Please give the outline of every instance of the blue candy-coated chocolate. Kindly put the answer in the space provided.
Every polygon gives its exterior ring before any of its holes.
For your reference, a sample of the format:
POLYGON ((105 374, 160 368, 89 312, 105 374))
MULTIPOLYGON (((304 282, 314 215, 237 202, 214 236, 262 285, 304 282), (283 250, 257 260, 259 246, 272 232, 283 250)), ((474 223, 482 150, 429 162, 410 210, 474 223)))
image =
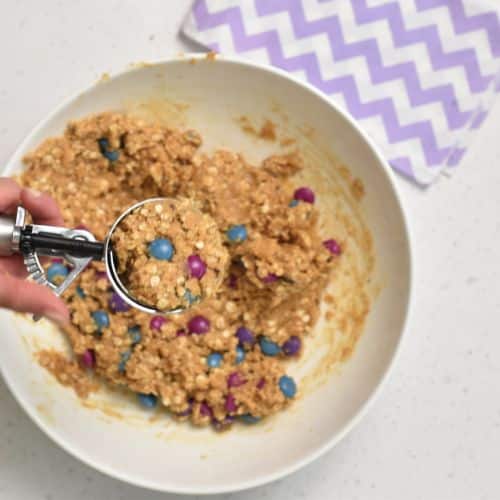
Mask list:
POLYGON ((65 278, 69 274, 69 270, 64 264, 60 263, 52 263, 47 270, 47 277, 48 281, 54 284, 54 282, 57 277, 61 277, 65 278))
POLYGON ((119 363, 118 370, 121 374, 125 373, 127 361, 130 359, 131 353, 130 349, 121 353, 120 358, 121 358, 119 363))
POLYGON ((279 382, 279 387, 281 391, 286 398, 293 398, 295 395, 297 390, 295 381, 290 376, 284 375, 280 377, 279 382))
POLYGON ((135 345, 139 343, 142 339, 141 331, 139 325, 133 326, 128 328, 128 333, 130 336, 132 341, 132 345, 135 345))
POLYGON ((151 409, 156 407, 157 403, 157 398, 156 396, 152 394, 148 394, 138 393, 137 398, 140 404, 146 408, 151 409))
POLYGON ((248 233, 245 225, 241 224, 239 225, 233 225, 226 231, 226 235, 229 241, 236 243, 242 242, 246 240, 248 236, 248 233))
POLYGON ((109 321, 109 317, 106 311, 101 310, 97 310, 97 311, 92 312, 92 317, 97 327, 98 332, 102 332, 102 329, 105 328, 109 327, 110 323, 109 321))
POLYGON ((236 349, 236 363, 237 365, 243 362, 246 356, 245 350, 240 346, 237 346, 236 349))
POLYGON ((217 352, 214 352, 207 356, 206 361, 207 365, 211 368, 216 368, 220 366, 223 360, 223 355, 217 352))
POLYGON ((175 251, 171 241, 166 238, 157 238, 151 242, 148 247, 149 254, 153 257, 159 260, 165 260, 170 261, 174 255, 175 251))
POLYGON ((260 417, 254 416, 248 413, 240 416, 240 420, 246 424, 253 424, 258 423, 261 419, 260 417))
POLYGON ((263 336, 259 338, 259 344, 260 348, 263 353, 264 354, 268 356, 277 356, 281 351, 280 347, 278 344, 271 340, 266 337, 263 336))

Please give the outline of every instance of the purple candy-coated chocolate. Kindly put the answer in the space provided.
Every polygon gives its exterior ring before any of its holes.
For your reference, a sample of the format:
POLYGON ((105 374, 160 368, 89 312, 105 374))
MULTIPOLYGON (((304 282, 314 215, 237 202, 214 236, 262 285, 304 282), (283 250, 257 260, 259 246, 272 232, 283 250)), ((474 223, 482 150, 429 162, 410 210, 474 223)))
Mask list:
POLYGON ((301 341, 299 337, 295 336, 291 336, 283 345, 282 348, 283 352, 287 355, 290 356, 294 355, 298 353, 301 347, 301 341))
POLYGON ((97 280, 102 279, 107 279, 107 273, 104 271, 96 271, 96 278, 97 280))
POLYGON ((313 204, 315 201, 315 195, 313 191, 308 187, 299 187, 294 193, 294 199, 302 201, 308 203, 313 204))
POLYGON ((150 328, 153 330, 160 331, 162 327, 168 320, 165 318, 161 316, 153 316, 150 321, 150 328))
POLYGON ((216 430, 221 431, 226 429, 232 425, 235 419, 235 417, 230 415, 226 415, 223 420, 218 420, 214 418, 212 420, 212 424, 216 430))
POLYGON ((266 380, 263 378, 261 378, 258 382, 256 388, 257 386, 257 389, 261 390, 265 385, 266 384, 266 380))
POLYGON ((192 412, 193 402, 191 399, 188 403, 188 408, 182 412, 177 413, 178 416, 182 417, 189 416, 192 412))
POLYGON ((110 298, 109 302, 109 306, 112 311, 116 313, 117 312, 125 312, 129 310, 131 308, 117 293, 113 292, 110 298))
POLYGON ((81 362, 85 367, 90 369, 94 368, 95 364, 95 354, 93 350, 89 349, 87 349, 81 356, 81 362))
POLYGON ((331 254, 336 255, 341 255, 342 251, 341 247, 337 241, 333 239, 329 239, 324 241, 323 242, 323 246, 330 251, 331 254))
POLYGON ((236 335, 238 339, 240 344, 250 344, 254 343, 255 339, 253 332, 245 327, 239 327, 237 330, 235 335, 236 335))
POLYGON ((229 393, 226 398, 225 405, 225 409, 226 411, 231 413, 236 411, 237 407, 235 399, 233 394, 229 393))
POLYGON ((196 334, 202 334, 207 333, 210 329, 210 322, 205 316, 198 315, 191 318, 187 324, 189 332, 196 334))
POLYGON ((238 279, 236 275, 231 274, 229 277, 228 284, 228 286, 232 289, 237 289, 238 287, 238 279))
POLYGON ((204 402, 203 401, 200 405, 200 414, 203 416, 213 417, 213 412, 209 405, 204 402))
POLYGON ((176 337, 182 337, 187 336, 187 334, 185 330, 183 329, 178 329, 176 333, 176 337))
POLYGON ((206 273, 207 267, 206 263, 197 255, 190 255, 187 260, 189 271, 192 278, 201 279, 204 275, 206 273))
POLYGON ((62 258, 52 258, 51 261, 51 263, 63 264, 64 263, 64 259, 62 258))
POLYGON ((239 372, 232 372, 228 377, 227 381, 228 385, 228 387, 238 387, 243 385, 247 382, 239 372))
POLYGON ((276 275, 272 273, 269 274, 263 278, 262 279, 263 282, 267 284, 270 284, 275 282, 278 281, 279 277, 276 275))

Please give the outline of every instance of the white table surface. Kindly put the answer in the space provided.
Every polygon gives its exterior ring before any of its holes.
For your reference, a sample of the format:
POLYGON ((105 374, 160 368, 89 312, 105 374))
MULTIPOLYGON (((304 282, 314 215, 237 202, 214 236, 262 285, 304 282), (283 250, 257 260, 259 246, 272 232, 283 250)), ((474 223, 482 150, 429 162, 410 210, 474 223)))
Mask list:
MULTIPOLYGON (((499 101, 453 179, 445 178, 425 192, 400 178, 398 184, 410 218, 416 261, 416 291, 413 317, 396 367, 382 395, 359 426, 333 450, 303 470, 276 483, 245 492, 224 496, 236 499, 272 498, 417 500, 422 499, 500 499, 500 226, 500 105, 499 101)), ((0 164, 5 163, 25 134, 62 99, 97 79, 101 73, 122 67, 128 62, 160 58, 194 48, 176 34, 191 0, 0 0, 0 164)), ((108 478, 78 462, 52 443, 25 415, 0 379, 0 499, 18 500, 105 499, 147 500, 176 498, 168 495, 142 490, 108 478)))

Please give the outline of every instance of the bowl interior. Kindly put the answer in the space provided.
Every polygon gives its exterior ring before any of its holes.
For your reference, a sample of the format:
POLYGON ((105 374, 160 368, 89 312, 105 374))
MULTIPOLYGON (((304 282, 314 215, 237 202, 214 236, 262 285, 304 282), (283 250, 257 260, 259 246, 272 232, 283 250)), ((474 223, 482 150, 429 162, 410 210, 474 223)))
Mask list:
MULTIPOLYGON (((375 246, 376 265, 371 277, 372 308, 357 347, 348 361, 340 365, 334 362, 347 350, 341 347, 342 327, 321 321, 308 345, 304 359, 290 368, 301 380, 302 396, 290 409, 259 425, 242 427, 222 435, 177 424, 163 414, 149 414, 138 408, 130 397, 120 393, 97 395, 83 405, 71 391, 60 386, 34 361, 33 352, 40 346, 56 345, 67 348, 65 339, 44 320, 38 324, 5 311, 0 312, 4 326, 3 347, 0 351, 0 366, 9 387, 33 419, 57 442, 71 453, 102 471, 130 482, 155 489, 183 492, 219 492, 239 489, 272 480, 306 463, 339 439, 353 424, 382 381, 397 348, 405 324, 410 290, 410 254, 404 218, 388 172, 377 154, 351 121, 333 107, 319 94, 275 71, 232 60, 181 59, 163 63, 138 67, 101 82, 63 105, 34 131, 21 146, 8 165, 6 175, 22 169, 21 157, 47 137, 61 133, 69 120, 102 110, 123 109, 199 130, 204 138, 204 148, 223 147, 242 152, 253 163, 282 147, 278 143, 264 140, 242 131, 241 125, 250 122, 258 126, 266 118, 273 119, 287 148, 300 147, 310 164, 303 178, 315 188, 326 215, 324 223, 326 230, 342 223, 334 215, 341 211, 353 219, 352 237, 360 243, 352 246, 352 262, 361 279, 369 275, 372 263, 367 256, 369 246, 364 221, 370 229, 375 246), (354 201, 357 190, 351 185, 354 178, 362 180, 366 193, 360 204, 354 201), (350 168, 348 173, 338 159, 350 168)), ((344 226, 344 238, 348 241, 351 236, 344 226)))

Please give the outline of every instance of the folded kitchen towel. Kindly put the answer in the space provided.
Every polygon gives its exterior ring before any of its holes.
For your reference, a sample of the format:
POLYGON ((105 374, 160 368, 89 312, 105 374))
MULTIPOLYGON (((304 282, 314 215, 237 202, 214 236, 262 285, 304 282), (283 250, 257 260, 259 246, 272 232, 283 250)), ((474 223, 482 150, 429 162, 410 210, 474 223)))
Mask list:
POLYGON ((208 48, 227 54, 237 53, 253 60, 270 63, 306 80, 330 96, 340 107, 349 112, 375 141, 393 168, 423 185, 430 184, 442 171, 457 167, 470 141, 486 116, 500 87, 500 27, 499 18, 500 0, 195 0, 182 29, 185 35, 208 48))

